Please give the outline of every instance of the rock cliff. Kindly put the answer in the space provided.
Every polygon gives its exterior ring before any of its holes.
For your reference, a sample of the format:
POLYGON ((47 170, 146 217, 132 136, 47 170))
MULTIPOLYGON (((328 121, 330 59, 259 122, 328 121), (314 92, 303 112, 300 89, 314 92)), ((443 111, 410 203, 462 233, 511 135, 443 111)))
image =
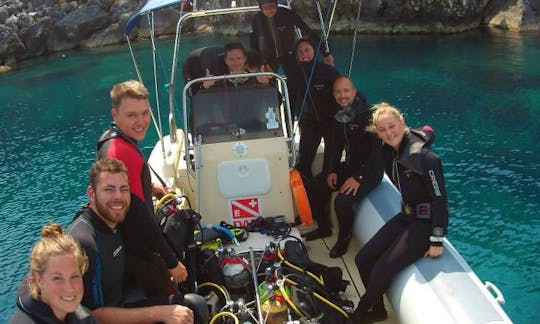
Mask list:
MULTIPOLYGON (((83 47, 97 47, 124 42, 123 28, 128 18, 144 4, 144 0, 0 0, 0 66, 13 64, 18 61, 41 55, 83 47)), ((357 13, 360 5, 361 16, 358 31, 365 33, 452 33, 465 31, 485 25, 517 32, 524 31, 540 32, 540 0, 344 0, 340 0, 333 19, 332 32, 349 33, 355 29, 357 13)), ((250 30, 250 15, 245 15, 237 19, 226 21, 227 28, 214 29, 218 19, 228 19, 227 17, 193 20, 186 28, 191 31, 205 31, 233 34, 250 30)), ((174 33, 178 11, 171 8, 159 12, 155 17, 155 28, 158 35, 174 33)), ((291 6, 312 26, 319 26, 315 0, 294 0, 291 6)), ((230 1, 224 0, 196 0, 198 8, 209 9, 226 6, 230 1)), ((147 37, 146 20, 141 20, 139 28, 135 28, 130 37, 147 37)), ((236 0, 237 6, 256 5, 256 0, 236 0)), ((329 1, 321 1, 323 13, 327 12, 329 1)))

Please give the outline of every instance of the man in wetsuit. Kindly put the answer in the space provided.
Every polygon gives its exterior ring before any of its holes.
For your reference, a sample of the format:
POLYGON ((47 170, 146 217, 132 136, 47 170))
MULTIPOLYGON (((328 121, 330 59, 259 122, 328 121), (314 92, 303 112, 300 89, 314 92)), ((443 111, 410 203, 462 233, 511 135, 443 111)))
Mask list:
POLYGON ((365 96, 357 90, 350 78, 346 76, 340 76, 335 81, 333 87, 333 95, 340 108, 334 117, 335 121, 331 141, 328 145, 328 171, 322 173, 315 177, 313 181, 306 184, 310 203, 313 214, 318 223, 318 229, 305 235, 306 240, 331 236, 330 216, 326 208, 331 192, 338 191, 334 201, 334 210, 337 216, 339 232, 337 241, 330 252, 330 258, 338 258, 346 252, 352 236, 352 229, 354 222, 354 206, 368 195, 370 191, 378 185, 382 179, 383 171, 381 151, 383 143, 374 134, 366 130, 371 116, 371 112, 366 102, 365 96), (341 162, 342 152, 345 148, 345 161, 341 162))
POLYGON ((123 163, 115 159, 105 158, 95 163, 90 172, 90 184, 87 189, 90 204, 79 211, 67 231, 77 240, 85 251, 89 261, 89 269, 84 275, 84 293, 82 304, 91 310, 94 316, 102 323, 152 323, 156 322, 177 323, 193 323, 193 313, 188 307, 177 305, 170 305, 170 299, 146 299, 143 304, 129 303, 125 298, 125 253, 122 229, 118 225, 123 222, 129 209, 131 199, 127 170, 123 163))
POLYGON ((114 85, 110 93, 112 104, 112 116, 114 121, 111 127, 101 135, 97 145, 96 159, 107 157, 115 158, 123 162, 128 170, 131 199, 131 206, 126 216, 126 221, 122 224, 126 249, 127 270, 132 280, 136 282, 149 295, 160 295, 168 292, 170 288, 169 278, 176 283, 185 281, 188 275, 187 271, 166 241, 154 217, 152 196, 159 196, 165 193, 163 186, 152 184, 151 179, 150 169, 137 145, 138 141, 144 139, 150 123, 150 104, 148 99, 149 93, 143 84, 137 81, 131 80, 114 85), (149 276, 159 281, 149 283, 146 269, 141 261, 150 259, 162 263, 168 268, 169 274, 161 277, 157 276, 149 276))
MULTIPOLYGON (((299 29, 314 42, 318 42, 319 38, 307 24, 293 11, 282 7, 278 7, 277 0, 259 0, 259 4, 261 11, 256 14, 252 22, 252 31, 250 37, 250 43, 251 49, 255 50, 261 54, 264 64, 268 64, 272 71, 277 72, 280 66, 283 66, 284 72, 287 77, 290 75, 290 68, 296 64, 295 51, 295 44, 297 36, 295 29, 299 29)), ((324 62, 334 66, 334 59, 325 44, 321 48, 321 53, 324 57, 324 62)))

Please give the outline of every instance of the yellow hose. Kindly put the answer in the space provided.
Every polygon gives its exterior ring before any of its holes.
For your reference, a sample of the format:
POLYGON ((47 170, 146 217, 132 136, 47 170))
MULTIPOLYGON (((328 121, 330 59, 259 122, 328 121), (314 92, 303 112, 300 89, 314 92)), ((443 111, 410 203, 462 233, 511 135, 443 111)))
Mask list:
POLYGON ((239 324, 239 320, 237 316, 231 312, 225 311, 218 313, 212 317, 211 322, 210 320, 209 324, 213 324, 216 323, 216 320, 224 316, 228 316, 232 318, 233 318, 235 324, 239 324))
MULTIPOLYGON (((316 298, 320 300, 329 306, 333 308, 340 313, 346 318, 348 318, 348 314, 342 309, 338 306, 333 303, 319 294, 315 292, 313 292, 313 294, 316 298)), ((291 284, 295 286, 299 284, 298 283, 288 278, 285 278, 286 281, 291 284)))
POLYGON ((282 294, 284 299, 291 308, 301 317, 305 316, 302 313, 290 299, 287 295, 287 294, 284 288, 284 285, 282 285, 278 287, 280 288, 279 289, 282 294))
POLYGON ((223 287, 220 285, 210 282, 203 282, 196 287, 199 289, 205 287, 212 287, 218 290, 222 293, 225 298, 225 300, 229 300, 231 299, 229 294, 227 290, 223 287))
POLYGON ((176 194, 172 192, 166 194, 158 200, 158 201, 154 206, 154 213, 158 213, 157 212, 161 207, 168 199, 172 199, 176 198, 176 194))
POLYGON ((306 273, 320 284, 324 286, 324 282, 318 277, 314 274, 295 265, 285 259, 281 253, 281 251, 279 247, 277 250, 277 254, 280 259, 281 260, 288 266, 302 273, 306 273))

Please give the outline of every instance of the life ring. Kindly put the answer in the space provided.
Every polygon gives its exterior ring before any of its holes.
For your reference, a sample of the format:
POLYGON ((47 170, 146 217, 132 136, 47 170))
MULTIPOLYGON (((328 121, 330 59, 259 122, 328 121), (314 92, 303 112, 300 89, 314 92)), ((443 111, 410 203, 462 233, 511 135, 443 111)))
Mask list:
POLYGON ((309 202, 302 178, 299 171, 293 168, 290 172, 290 183, 297 211, 304 226, 310 226, 313 222, 311 210, 309 202))

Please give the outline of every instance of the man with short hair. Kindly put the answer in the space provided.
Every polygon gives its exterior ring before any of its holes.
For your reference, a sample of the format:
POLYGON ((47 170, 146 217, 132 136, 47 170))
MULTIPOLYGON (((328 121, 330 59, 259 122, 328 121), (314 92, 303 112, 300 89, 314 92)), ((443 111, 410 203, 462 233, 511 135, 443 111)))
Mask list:
MULTIPOLYGON (((288 77, 292 67, 296 64, 295 53, 296 32, 295 28, 300 29, 304 36, 308 36, 313 42, 318 44, 319 38, 315 32, 292 10, 278 6, 277 0, 258 0, 261 11, 256 14, 252 22, 252 31, 250 37, 250 43, 251 49, 255 50, 261 54, 264 64, 268 64, 272 71, 276 72, 283 65, 284 73, 288 77)), ((330 65, 334 65, 334 59, 324 43, 320 49, 326 63, 330 65)))
POLYGON ((140 81, 131 80, 115 84, 110 92, 113 122, 110 128, 101 135, 97 145, 96 159, 110 157, 118 159, 127 166, 131 196, 131 206, 122 225, 126 250, 127 270, 131 280, 135 280, 147 295, 163 295, 175 288, 170 279, 175 283, 186 281, 188 274, 186 268, 178 259, 164 237, 155 219, 153 208, 152 196, 161 196, 166 193, 163 186, 152 184, 150 170, 136 142, 143 140, 149 127, 151 116, 148 90, 140 81), (164 264, 163 268, 168 268, 169 275, 165 272, 162 276, 149 276, 156 281, 149 283, 144 260, 151 260, 164 264))
POLYGON ((145 305, 156 305, 158 306, 133 307, 138 304, 130 304, 126 300, 124 283, 125 263, 125 253, 122 229, 118 225, 125 220, 131 201, 127 170, 124 164, 116 159, 105 158, 95 163, 90 172, 90 184, 87 189, 87 193, 90 203, 79 211, 68 228, 68 233, 78 240, 89 259, 89 269, 84 275, 84 296, 82 302, 84 306, 92 310, 93 315, 102 323, 152 323, 156 322, 177 323, 193 323, 193 312, 187 307, 179 305, 169 305, 168 300, 149 299, 145 300, 145 305))

